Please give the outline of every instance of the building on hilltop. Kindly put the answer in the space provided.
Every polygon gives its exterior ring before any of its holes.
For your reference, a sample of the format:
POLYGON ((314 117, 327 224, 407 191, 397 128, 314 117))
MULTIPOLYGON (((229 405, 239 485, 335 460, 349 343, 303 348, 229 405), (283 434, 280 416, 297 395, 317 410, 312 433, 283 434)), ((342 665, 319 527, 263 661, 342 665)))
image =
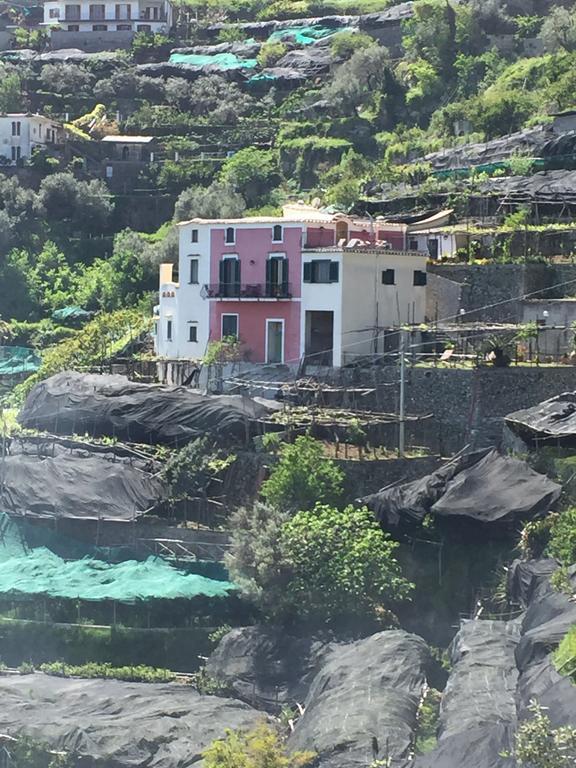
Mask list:
POLYGON ((98 3, 81 0, 70 2, 66 0, 45 0, 43 26, 49 28, 53 44, 57 43, 57 47, 72 47, 72 43, 87 50, 101 47, 94 41, 98 40, 104 46, 107 42, 114 47, 114 39, 119 45, 128 44, 136 32, 167 33, 172 25, 172 7, 169 0, 134 0, 122 3, 110 2, 98 3), (84 41, 86 45, 77 45, 84 41))
POLYGON ((195 219, 179 224, 179 252, 178 279, 174 278, 171 263, 160 266, 160 298, 156 319, 156 353, 166 359, 201 359, 210 343, 229 336, 239 338, 247 358, 254 363, 282 363, 296 365, 303 359, 313 364, 339 367, 363 355, 383 353, 386 331, 405 323, 422 323, 425 318, 428 253, 405 250, 406 231, 399 225, 326 212, 304 205, 286 206, 283 217, 259 217, 213 220, 195 219))
POLYGON ((5 164, 16 165, 31 157, 33 152, 37 148, 45 148, 63 143, 64 135, 63 126, 53 119, 36 114, 28 113, 8 113, 0 115, 0 156, 4 158, 5 164))

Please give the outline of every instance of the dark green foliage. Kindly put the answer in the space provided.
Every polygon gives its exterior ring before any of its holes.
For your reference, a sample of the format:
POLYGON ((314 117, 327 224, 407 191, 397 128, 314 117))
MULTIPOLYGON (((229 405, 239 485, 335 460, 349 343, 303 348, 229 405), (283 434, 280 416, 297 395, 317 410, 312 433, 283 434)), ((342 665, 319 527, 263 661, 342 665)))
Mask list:
POLYGON ((176 222, 188 220, 192 218, 233 218, 242 216, 246 208, 244 198, 227 184, 215 182, 207 188, 192 187, 181 193, 176 203, 174 217, 176 222))
POLYGON ((143 665, 115 667, 108 663, 91 662, 79 665, 72 665, 58 661, 41 664, 40 671, 50 675, 61 677, 75 677, 93 679, 112 679, 130 682, 163 683, 172 682, 176 676, 172 671, 165 669, 160 669, 143 665))
POLYGON ((573 626, 563 639, 558 648, 554 654, 554 664, 557 670, 562 674, 571 677, 574 683, 576 683, 576 626, 573 626))
POLYGON ((550 540, 548 546, 548 551, 551 556, 556 558, 562 563, 567 566, 573 565, 576 561, 576 507, 570 507, 555 517, 552 524, 550 540))
POLYGON ((325 457, 323 444, 308 436, 298 436, 293 444, 286 443, 280 448, 278 464, 274 466, 269 477, 262 486, 261 493, 268 504, 280 510, 290 512, 312 509, 317 503, 330 504, 337 504, 341 501, 343 492, 343 473, 332 460, 325 457))

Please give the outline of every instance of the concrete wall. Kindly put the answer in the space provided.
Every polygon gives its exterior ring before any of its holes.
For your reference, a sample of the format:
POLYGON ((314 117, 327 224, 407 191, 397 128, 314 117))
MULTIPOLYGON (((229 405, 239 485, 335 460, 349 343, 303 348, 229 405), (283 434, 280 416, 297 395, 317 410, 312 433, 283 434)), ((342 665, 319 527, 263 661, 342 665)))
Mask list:
POLYGON ((64 30, 52 30, 50 39, 52 49, 71 48, 78 48, 86 52, 96 52, 129 48, 133 39, 135 33, 133 31, 81 32, 72 32, 64 30))
POLYGON ((429 272, 426 299, 426 317, 429 322, 457 317, 461 306, 462 284, 446 278, 441 275, 429 272))

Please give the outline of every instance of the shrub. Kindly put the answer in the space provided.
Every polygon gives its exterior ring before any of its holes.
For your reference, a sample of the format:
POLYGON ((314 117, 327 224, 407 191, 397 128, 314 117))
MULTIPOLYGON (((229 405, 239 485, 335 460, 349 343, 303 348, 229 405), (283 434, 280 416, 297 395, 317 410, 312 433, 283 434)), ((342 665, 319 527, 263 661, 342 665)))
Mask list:
POLYGON ((312 765, 316 754, 309 752, 296 752, 289 755, 284 748, 276 731, 269 725, 263 722, 247 733, 239 731, 227 730, 225 738, 216 741, 203 752, 203 765, 207 768, 303 768, 312 765))
POLYGON ((556 516, 552 525, 551 535, 548 547, 548 552, 551 556, 556 558, 564 565, 569 566, 576 563, 576 507, 571 507, 556 516))
POLYGON ((344 474, 334 462, 325 456, 322 444, 309 436, 298 436, 293 444, 284 444, 279 452, 281 458, 262 487, 262 495, 268 504, 282 511, 312 510, 316 503, 337 504, 342 500, 344 474))
POLYGON ((343 31, 333 36, 330 42, 331 50, 335 57, 343 59, 349 59, 356 51, 368 48, 377 44, 375 40, 370 35, 361 32, 343 31))
POLYGON ((142 665, 115 667, 108 663, 91 662, 79 665, 72 665, 61 662, 51 662, 40 665, 40 670, 46 674, 59 677, 76 677, 92 679, 100 678, 121 680, 129 682, 164 683, 173 681, 176 676, 172 671, 142 665))
POLYGON ((530 707, 533 717, 523 722, 519 726, 515 737, 514 756, 519 766, 529 766, 529 768, 572 768, 576 754, 576 729, 568 726, 553 728, 550 720, 542 708, 536 702, 532 702, 530 707))
POLYGON ((564 675, 570 676, 576 683, 576 625, 574 625, 566 635, 559 646, 554 655, 554 664, 558 672, 564 675))
POLYGON ((273 67, 287 52, 288 50, 287 46, 281 42, 272 42, 270 43, 265 43, 260 50, 257 57, 258 64, 263 68, 273 67))

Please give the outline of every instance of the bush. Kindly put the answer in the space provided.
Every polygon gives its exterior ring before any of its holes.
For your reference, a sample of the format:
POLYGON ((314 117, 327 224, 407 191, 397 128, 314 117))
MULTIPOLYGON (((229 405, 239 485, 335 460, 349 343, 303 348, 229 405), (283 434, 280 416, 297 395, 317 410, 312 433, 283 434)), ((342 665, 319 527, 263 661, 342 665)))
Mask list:
POLYGON ((264 722, 247 733, 237 731, 227 730, 225 738, 213 742, 211 746, 206 749, 202 755, 204 768, 304 768, 312 765, 316 754, 309 752, 296 752, 289 755, 284 748, 276 731, 264 722))
POLYGON ((571 507, 556 516, 552 525, 550 540, 548 544, 548 554, 556 558, 564 565, 569 566, 576 563, 576 507, 571 507))
POLYGON ((342 499, 344 474, 335 463, 324 455, 323 445, 309 436, 298 436, 294 443, 283 445, 279 452, 280 460, 262 486, 262 496, 268 504, 282 511, 293 512, 312 509, 317 503, 338 504, 342 499))
POLYGON ((356 51, 365 49, 377 45, 376 41, 370 35, 361 32, 343 31, 334 35, 330 43, 331 50, 335 57, 342 59, 349 59, 356 51))
POLYGON ((533 716, 519 725, 515 738, 514 756, 520 766, 526 766, 530 768, 572 768, 576 755, 576 729, 569 726, 553 728, 550 720, 542 708, 536 702, 532 702, 529 708, 533 716))
POLYGON ((76 677, 92 679, 112 679, 130 682, 163 683, 174 681, 176 677, 175 673, 169 670, 156 668, 143 665, 115 667, 108 663, 91 662, 79 665, 72 665, 61 662, 51 662, 40 665, 40 670, 46 674, 61 677, 76 677))
POLYGON ((260 50, 257 57, 257 61, 261 68, 265 68, 272 67, 287 53, 288 49, 284 43, 280 42, 273 42, 269 43, 265 43, 260 50))
POLYGON ((558 672, 571 678, 576 684, 576 624, 570 630, 563 639, 560 645, 554 655, 554 664, 558 672))

